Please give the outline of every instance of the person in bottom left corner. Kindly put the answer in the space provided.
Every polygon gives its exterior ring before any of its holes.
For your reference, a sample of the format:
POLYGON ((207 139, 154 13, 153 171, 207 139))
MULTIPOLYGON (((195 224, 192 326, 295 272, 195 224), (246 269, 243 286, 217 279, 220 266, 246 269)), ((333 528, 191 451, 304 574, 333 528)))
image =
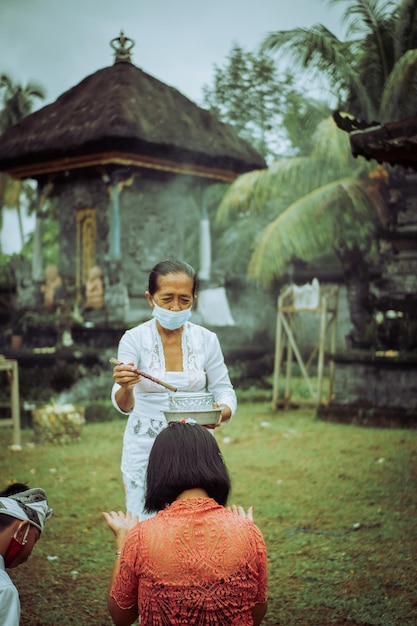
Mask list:
POLYGON ((13 483, 0 492, 0 625, 5 626, 19 626, 20 614, 20 601, 18 591, 7 573, 6 568, 14 568, 27 561, 33 549, 43 530, 45 522, 52 514, 52 510, 48 506, 46 495, 43 489, 37 488, 30 489, 25 483, 13 483))

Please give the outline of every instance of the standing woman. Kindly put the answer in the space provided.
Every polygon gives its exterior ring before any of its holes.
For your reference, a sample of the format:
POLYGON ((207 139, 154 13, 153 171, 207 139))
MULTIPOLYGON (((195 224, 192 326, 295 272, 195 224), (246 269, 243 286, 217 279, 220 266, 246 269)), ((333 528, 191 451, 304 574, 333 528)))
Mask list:
POLYGON ((138 370, 165 381, 182 392, 200 392, 206 389, 214 394, 215 406, 221 407, 221 422, 228 421, 236 410, 236 397, 216 334, 201 326, 190 322, 192 306, 196 299, 197 277, 195 270, 187 263, 176 260, 166 260, 157 264, 150 272, 148 288, 145 295, 152 310, 152 319, 125 332, 119 343, 118 360, 121 364, 114 367, 113 378, 115 382, 112 392, 112 403, 120 412, 129 415, 124 435, 121 467, 126 494, 126 510, 142 519, 150 516, 144 510, 146 468, 153 443, 159 432, 167 426, 163 411, 167 411, 169 393, 158 384, 138 374, 138 370))

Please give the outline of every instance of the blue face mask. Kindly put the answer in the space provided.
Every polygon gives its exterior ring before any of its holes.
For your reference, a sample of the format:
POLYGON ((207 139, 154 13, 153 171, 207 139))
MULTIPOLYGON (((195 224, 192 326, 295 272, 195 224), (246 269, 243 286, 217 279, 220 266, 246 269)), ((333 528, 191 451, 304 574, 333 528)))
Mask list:
POLYGON ((154 305, 152 314, 160 324, 164 328, 168 330, 175 330, 179 328, 184 325, 184 323, 190 319, 192 312, 192 308, 190 307, 186 309, 178 311, 172 311, 168 309, 163 308, 159 306, 154 302, 153 303, 154 305))

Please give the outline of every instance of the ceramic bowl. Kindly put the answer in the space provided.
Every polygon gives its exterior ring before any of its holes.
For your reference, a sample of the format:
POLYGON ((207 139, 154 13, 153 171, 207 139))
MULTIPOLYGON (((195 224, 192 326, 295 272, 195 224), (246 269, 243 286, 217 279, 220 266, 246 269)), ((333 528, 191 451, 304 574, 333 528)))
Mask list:
POLYGON ((206 425, 215 424, 220 420, 221 408, 201 410, 191 410, 187 411, 183 410, 173 411, 164 411, 167 422, 179 422, 184 421, 188 423, 197 423, 201 425, 206 425))
POLYGON ((203 392, 191 392, 185 393, 177 392, 169 395, 169 411, 205 411, 213 409, 214 397, 213 393, 203 392))

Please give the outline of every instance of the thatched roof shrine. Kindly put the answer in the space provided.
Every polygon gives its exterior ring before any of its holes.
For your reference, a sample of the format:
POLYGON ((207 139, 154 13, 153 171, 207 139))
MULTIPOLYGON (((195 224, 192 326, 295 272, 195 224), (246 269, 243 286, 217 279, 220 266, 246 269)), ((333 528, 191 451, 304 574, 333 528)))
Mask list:
POLYGON ((335 121, 339 128, 348 132, 353 156, 362 156, 368 160, 373 159, 381 163, 385 162, 391 165, 399 165, 417 170, 417 117, 409 119, 382 124, 378 122, 369 123, 345 117, 336 112, 334 116, 335 121))
POLYGON ((175 89, 161 82, 131 63, 129 54, 116 55, 115 63, 88 76, 77 85, 65 92, 53 103, 31 114, 0 136, 0 171, 5 171, 17 178, 39 177, 53 173, 103 165, 134 166, 184 174, 227 182, 234 180, 237 175, 251 170, 266 167, 263 158, 229 126, 220 122, 209 112, 199 107, 175 89))

